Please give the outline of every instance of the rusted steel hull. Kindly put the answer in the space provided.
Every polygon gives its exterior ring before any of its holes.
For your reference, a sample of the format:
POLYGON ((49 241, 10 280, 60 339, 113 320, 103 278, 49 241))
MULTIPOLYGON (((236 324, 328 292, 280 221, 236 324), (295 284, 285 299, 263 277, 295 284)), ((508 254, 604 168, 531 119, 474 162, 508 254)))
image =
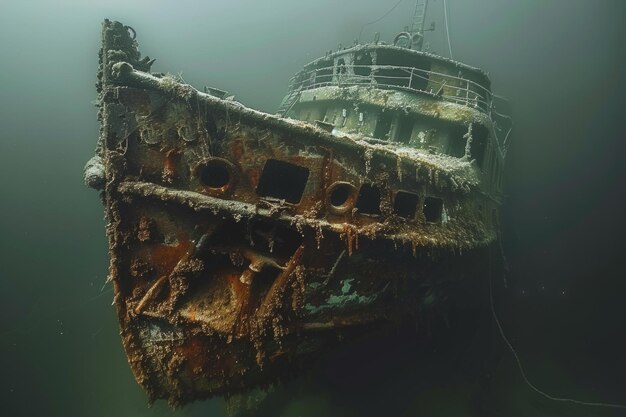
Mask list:
POLYGON ((341 337, 354 336, 375 326, 409 317, 424 321, 446 307, 441 302, 455 293, 476 298, 476 281, 485 262, 481 251, 470 251, 462 257, 439 253, 434 260, 424 251, 413 256, 410 246, 395 248, 391 242, 380 242, 362 237, 349 256, 346 238, 330 231, 318 244, 317 229, 305 226, 297 233, 286 224, 258 215, 234 220, 227 215, 213 214, 212 209, 162 197, 166 191, 150 185, 122 183, 119 188, 125 196, 111 215, 118 217, 120 222, 112 233, 125 244, 113 250, 111 255, 117 267, 112 271, 125 348, 136 376, 152 398, 167 398, 176 404, 213 395, 229 394, 289 377, 338 343, 341 337), (265 237, 271 233, 275 240, 271 251, 272 242, 265 237), (161 236, 175 238, 167 242, 161 236))
POLYGON ((426 317, 457 290, 470 300, 484 264, 485 248, 495 237, 495 229, 471 211, 481 195, 472 177, 451 172, 435 161, 336 136, 312 125, 260 113, 233 102, 199 92, 171 78, 148 74, 149 62, 141 59, 126 27, 107 21, 104 26, 100 79, 101 140, 97 160, 89 166, 102 166, 102 177, 99 181, 96 167, 90 183, 103 188, 111 261, 110 270, 124 347, 135 376, 152 399, 167 398, 173 405, 215 395, 226 395, 276 381, 294 373, 337 343, 340 335, 356 335, 378 325, 407 317, 426 317))

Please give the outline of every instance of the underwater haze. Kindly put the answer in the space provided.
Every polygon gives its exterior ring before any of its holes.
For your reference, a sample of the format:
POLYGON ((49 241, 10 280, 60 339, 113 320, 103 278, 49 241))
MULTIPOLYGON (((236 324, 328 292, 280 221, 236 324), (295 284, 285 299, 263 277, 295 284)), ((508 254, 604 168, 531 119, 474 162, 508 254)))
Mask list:
MULTIPOLYGON (((94 152, 99 131, 94 99, 101 24, 105 17, 134 27, 142 54, 157 59, 152 71, 174 73, 199 90, 206 85, 226 90, 247 106, 274 114, 286 90, 289 78, 309 62, 341 44, 350 46, 361 32, 361 42, 371 41, 377 31, 387 43, 411 21, 415 1, 376 0, 259 1, 1 0, 0 7, 0 320, 0 416, 227 416, 225 400, 216 398, 172 410, 163 400, 151 405, 134 379, 122 349, 110 284, 105 283, 109 262, 102 207, 98 194, 83 185, 82 168, 94 152)), ((452 58, 488 71, 494 92, 510 99, 515 127, 507 157, 503 219, 503 247, 509 267, 506 277, 498 277, 495 303, 504 328, 534 385, 552 395, 590 402, 626 404, 626 286, 625 259, 626 111, 626 0, 447 0, 452 58)), ((547 400, 528 388, 489 315, 461 348, 416 346, 380 341, 341 352, 310 374, 276 389, 251 415, 268 416, 601 416, 626 415, 624 409, 584 406, 547 400)), ((426 37, 432 52, 449 56, 441 0, 431 0, 427 22, 435 21, 437 30, 426 37)))

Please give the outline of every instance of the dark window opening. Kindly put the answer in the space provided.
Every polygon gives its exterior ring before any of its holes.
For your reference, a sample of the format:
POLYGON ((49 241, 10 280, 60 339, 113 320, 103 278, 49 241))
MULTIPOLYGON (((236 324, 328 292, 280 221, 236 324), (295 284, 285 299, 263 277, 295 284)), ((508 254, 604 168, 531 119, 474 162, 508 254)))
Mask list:
POLYGON ((398 216, 403 217, 409 219, 414 219, 416 214, 417 208, 419 201, 419 197, 417 194, 404 191, 398 191, 395 197, 394 204, 394 211, 398 216))
POLYGON ((443 201, 441 198, 433 197, 426 197, 424 201, 423 211, 424 215, 426 221, 432 223, 437 223, 441 222, 442 218, 443 210, 443 201))
POLYGON ((303 167, 279 160, 269 159, 265 164, 257 188, 257 194, 264 197, 271 197, 283 200, 296 205, 301 199, 309 176, 309 170, 303 167))
POLYGON ((448 151, 448 155, 455 157, 462 158, 465 154, 466 142, 466 138, 467 128, 463 125, 454 125, 451 129, 449 135, 448 151))
POLYGON ((396 141, 408 144, 410 141, 413 129, 413 124, 414 126, 413 120, 410 116, 402 115, 399 118, 398 125, 395 137, 396 141))
POLYGON ((330 195, 329 200, 331 204, 335 207, 340 207, 347 203, 350 197, 352 191, 352 187, 348 184, 337 184, 333 189, 330 195))
POLYGON ((218 161, 210 161, 205 164, 200 166, 198 169, 198 177, 201 184, 211 188, 221 188, 226 186, 230 182, 231 176, 228 168, 224 162, 218 161))
POLYGON ((354 71, 356 75, 368 77, 371 73, 371 66, 373 63, 371 54, 367 53, 363 53, 365 54, 360 54, 356 55, 354 63, 355 67, 354 66, 354 71))
POLYGON ((346 69, 345 59, 341 58, 337 61, 337 73, 340 74, 345 74, 347 70, 346 69))
POLYGON ((484 125, 478 124, 473 124, 472 127, 472 133, 471 131, 472 138, 470 148, 470 157, 476 161, 478 167, 482 167, 483 165, 485 155, 485 151, 488 139, 489 133, 487 129, 484 125))
POLYGON ((381 213, 380 208, 380 191, 377 187, 367 184, 361 186, 359 194, 357 200, 356 207, 359 213, 363 214, 378 215, 381 213))
POLYGON ((379 139, 388 139, 392 121, 392 116, 391 112, 381 112, 378 118, 375 130, 373 136, 379 139))

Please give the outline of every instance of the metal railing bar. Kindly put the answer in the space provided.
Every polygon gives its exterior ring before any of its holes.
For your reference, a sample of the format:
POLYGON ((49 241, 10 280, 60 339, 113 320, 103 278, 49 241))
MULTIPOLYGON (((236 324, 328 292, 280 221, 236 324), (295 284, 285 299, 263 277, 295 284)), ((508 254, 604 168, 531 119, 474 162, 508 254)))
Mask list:
POLYGON ((335 66, 331 66, 302 71, 294 76, 289 80, 288 93, 327 86, 359 86, 368 85, 384 89, 395 89, 426 94, 454 103, 476 108, 481 108, 491 119, 502 118, 511 119, 508 115, 500 113, 495 109, 493 98, 507 102, 506 98, 494 94, 488 89, 474 81, 454 75, 407 66, 381 65, 343 65, 340 73, 335 66), (427 81, 428 89, 414 88, 415 80, 427 81), (437 95, 433 91, 444 92, 443 88, 456 92, 456 96, 446 95, 437 95), (385 74, 385 71, 395 71, 400 72, 395 74, 385 74), (356 73, 360 70, 365 70, 360 74, 356 73))
MULTIPOLYGON (((468 83, 477 88, 491 94, 489 90, 483 86, 471 80, 449 74, 440 73, 435 71, 426 70, 418 68, 406 66, 380 65, 345 65, 344 68, 364 68, 374 70, 404 70, 409 74, 414 71, 429 75, 435 75, 454 80, 460 81, 464 83, 468 83)), ((330 76, 331 74, 338 75, 334 71, 335 67, 331 66, 332 67, 324 67, 310 70, 300 74, 306 74, 323 71, 328 71, 330 76)), ((292 79, 296 78, 295 75, 292 79)), ((506 99, 502 97, 502 99, 506 99)))

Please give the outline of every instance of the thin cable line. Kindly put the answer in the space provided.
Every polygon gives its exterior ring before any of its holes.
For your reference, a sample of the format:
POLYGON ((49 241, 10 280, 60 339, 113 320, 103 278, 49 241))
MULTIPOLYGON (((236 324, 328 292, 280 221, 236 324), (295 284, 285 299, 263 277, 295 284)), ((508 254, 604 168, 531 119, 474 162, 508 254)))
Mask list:
POLYGON ((358 38, 359 43, 361 38, 363 30, 365 27, 379 22, 389 15, 392 12, 405 0, 399 0, 396 4, 381 17, 374 21, 366 23, 361 27, 358 38))
POLYGON ((521 375, 525 383, 534 391, 538 394, 551 401, 569 403, 583 406, 607 408, 626 410, 626 405, 605 403, 580 401, 575 399, 555 397, 550 395, 536 387, 534 384, 532 384, 526 375, 521 361, 515 349, 505 334, 502 326, 495 310, 493 296, 492 265, 490 253, 489 272, 489 291, 491 311, 493 318, 498 328, 500 336, 514 357, 521 375))
POLYGON ((447 10, 447 4, 446 0, 443 0, 443 5, 446 29, 447 39, 449 50, 450 59, 453 59, 449 29, 449 22, 447 10))

